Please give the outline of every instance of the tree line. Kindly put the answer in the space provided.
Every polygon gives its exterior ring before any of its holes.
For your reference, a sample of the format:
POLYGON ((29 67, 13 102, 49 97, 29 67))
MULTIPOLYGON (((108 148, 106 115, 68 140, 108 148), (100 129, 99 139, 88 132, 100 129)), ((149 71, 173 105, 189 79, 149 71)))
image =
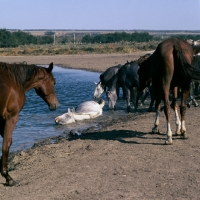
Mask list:
MULTIPOLYGON (((121 32, 114 32, 116 33, 99 34, 91 36, 92 35, 87 35, 83 37, 82 38, 82 43, 112 43, 124 41, 131 42, 142 42, 157 41, 161 41, 163 40, 163 36, 157 35, 151 35, 147 32, 136 32, 129 34, 131 33, 121 32)), ((200 40, 200 35, 182 34, 170 35, 166 34, 168 35, 165 35, 165 39, 171 37, 177 37, 184 40, 190 39, 195 40, 200 40)))
POLYGON ((100 34, 93 36, 87 35, 82 38, 82 43, 113 43, 122 41, 133 42, 147 42, 153 39, 153 36, 146 32, 140 32, 142 33, 136 32, 132 33, 120 32, 116 32, 114 33, 100 34))
POLYGON ((12 32, 8 31, 5 29, 0 29, 0 48, 9 47, 16 47, 21 45, 30 44, 49 44, 53 43, 53 37, 51 36, 46 35, 44 36, 34 36, 28 33, 20 31, 12 32))
MULTIPOLYGON (((109 43, 115 43, 123 41, 128 42, 136 42, 140 43, 141 42, 158 41, 162 41, 163 39, 163 34, 162 36, 157 34, 151 35, 147 32, 135 32, 131 33, 123 32, 115 32, 113 33, 97 34, 80 36, 80 42, 86 44, 91 43, 89 44, 100 43, 104 44, 109 43)), ((53 37, 55 33, 52 31, 47 31, 44 36, 35 36, 25 32, 21 31, 10 32, 5 29, 0 29, 0 48, 9 47, 16 47, 21 45, 30 44, 39 44, 37 45, 46 44, 53 44, 54 40, 54 37, 53 37)), ((173 35, 168 34, 164 35, 164 39, 171 37, 177 37, 185 40, 188 39, 196 40, 200 40, 200 35, 196 34, 193 35, 189 34, 183 34, 177 35, 179 34, 173 35)), ((65 35, 57 38, 56 41, 57 44, 64 44, 68 42, 74 42, 72 37, 72 41, 68 39, 69 38, 65 35)))

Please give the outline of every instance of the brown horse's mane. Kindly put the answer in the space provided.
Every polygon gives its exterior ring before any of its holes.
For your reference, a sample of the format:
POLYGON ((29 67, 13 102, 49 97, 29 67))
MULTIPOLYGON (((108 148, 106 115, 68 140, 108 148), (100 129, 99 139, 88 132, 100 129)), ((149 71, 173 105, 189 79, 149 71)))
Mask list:
POLYGON ((34 74, 36 75, 38 70, 38 68, 42 68, 35 65, 27 65, 27 64, 23 62, 24 63, 13 63, 11 64, 0 62, 0 71, 2 70, 7 72, 9 76, 13 77, 17 83, 22 86, 28 81, 29 81, 34 74))

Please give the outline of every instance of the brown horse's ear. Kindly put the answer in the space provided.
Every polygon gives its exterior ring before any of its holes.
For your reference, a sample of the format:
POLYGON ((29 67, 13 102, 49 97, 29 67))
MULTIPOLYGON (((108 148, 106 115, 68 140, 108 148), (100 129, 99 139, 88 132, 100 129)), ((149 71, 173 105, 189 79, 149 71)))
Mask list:
POLYGON ((53 70, 53 62, 51 63, 50 64, 47 70, 50 72, 53 70))

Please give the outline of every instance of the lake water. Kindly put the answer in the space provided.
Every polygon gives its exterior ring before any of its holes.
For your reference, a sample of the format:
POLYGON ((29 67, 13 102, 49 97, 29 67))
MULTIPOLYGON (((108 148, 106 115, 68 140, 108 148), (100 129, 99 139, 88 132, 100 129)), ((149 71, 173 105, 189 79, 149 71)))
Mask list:
MULTIPOLYGON (((17 151, 29 148, 33 146, 35 142, 38 142, 52 136, 56 136, 69 133, 71 129, 72 130, 77 130, 93 126, 98 126, 98 122, 110 118, 110 119, 121 116, 127 115, 126 110, 126 102, 124 101, 120 104, 121 108, 119 106, 117 111, 113 112, 109 111, 106 101, 106 106, 103 109, 103 115, 99 117, 94 119, 81 121, 79 122, 66 125, 55 125, 54 118, 62 114, 67 112, 68 108, 72 108, 77 106, 80 103, 88 100, 92 100, 95 87, 94 82, 98 82, 100 73, 95 72, 91 72, 80 70, 67 69, 55 66, 53 70, 54 77, 56 78, 56 83, 55 88, 58 100, 60 104, 59 108, 55 111, 50 111, 46 103, 38 96, 36 94, 34 90, 29 90, 26 94, 27 99, 24 107, 20 113, 18 122, 14 130, 13 135, 13 143, 11 147, 10 151, 17 151)), ((106 100, 106 98, 104 94, 100 97, 106 100)), ((0 142, 2 142, 1 138, 0 142)))

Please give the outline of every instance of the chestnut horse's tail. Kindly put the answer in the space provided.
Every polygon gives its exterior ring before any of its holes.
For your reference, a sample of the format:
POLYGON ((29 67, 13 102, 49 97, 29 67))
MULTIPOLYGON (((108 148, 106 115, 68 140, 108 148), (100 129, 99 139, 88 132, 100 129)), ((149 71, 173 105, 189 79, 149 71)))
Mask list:
POLYGON ((183 51, 180 50, 175 47, 174 50, 174 55, 175 61, 178 65, 180 70, 181 70, 183 76, 188 79, 189 78, 195 80, 200 80, 200 71, 199 69, 194 67, 190 64, 188 62, 186 59, 186 58, 183 51))

